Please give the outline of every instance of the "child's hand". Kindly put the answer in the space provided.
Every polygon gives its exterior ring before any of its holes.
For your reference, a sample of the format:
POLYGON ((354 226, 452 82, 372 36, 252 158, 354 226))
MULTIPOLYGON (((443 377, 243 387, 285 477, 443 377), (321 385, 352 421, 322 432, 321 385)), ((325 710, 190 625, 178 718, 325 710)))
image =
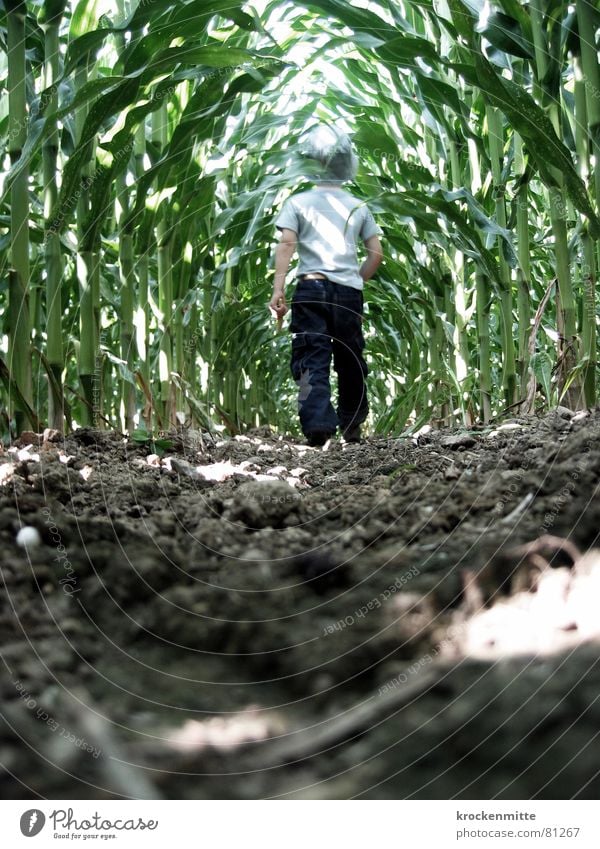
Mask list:
POLYGON ((281 292, 275 292, 269 304, 269 308, 274 318, 275 318, 280 322, 288 310, 284 294, 281 292))

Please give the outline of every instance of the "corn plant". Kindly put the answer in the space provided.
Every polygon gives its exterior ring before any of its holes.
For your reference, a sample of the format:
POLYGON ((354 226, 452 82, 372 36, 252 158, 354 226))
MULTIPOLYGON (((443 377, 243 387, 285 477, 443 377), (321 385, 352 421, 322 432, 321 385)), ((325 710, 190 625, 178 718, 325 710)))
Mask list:
POLYGON ((0 215, 1 309, 5 333, 0 369, 7 435, 29 427, 90 425, 150 433, 183 424, 236 431, 263 424, 297 433, 295 386, 289 374, 289 336, 276 331, 268 312, 275 214, 289 193, 308 187, 311 175, 295 151, 298 138, 319 121, 334 123, 351 134, 362 164, 350 191, 370 205, 384 231, 385 262, 365 292, 372 429, 393 434, 422 425, 484 422, 507 411, 536 411, 560 402, 576 408, 596 403, 596 277, 599 260, 600 134, 599 12, 592 2, 498 0, 481 8, 462 0, 377 0, 366 7, 340 0, 236 3, 204 0, 4 2, 0 22, 6 52, 0 72, 6 94, 0 105, 0 122, 5 138, 0 215))

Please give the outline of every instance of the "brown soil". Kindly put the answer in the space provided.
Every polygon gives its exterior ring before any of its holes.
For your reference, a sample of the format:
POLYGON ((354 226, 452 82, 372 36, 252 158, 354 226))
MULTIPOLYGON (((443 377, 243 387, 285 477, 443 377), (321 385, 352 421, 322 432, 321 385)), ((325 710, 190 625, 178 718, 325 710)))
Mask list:
POLYGON ((600 727, 599 599, 600 557, 594 550, 600 526, 600 412, 576 415, 561 409, 542 419, 516 419, 494 428, 424 433, 417 438, 370 439, 363 444, 310 449, 262 430, 214 443, 193 433, 180 434, 161 459, 117 434, 80 430, 63 440, 28 437, 0 455, 1 677, 0 788, 5 798, 443 798, 597 798, 600 791, 597 739, 600 727), (40 544, 19 545, 16 537, 22 526, 37 529, 40 544))

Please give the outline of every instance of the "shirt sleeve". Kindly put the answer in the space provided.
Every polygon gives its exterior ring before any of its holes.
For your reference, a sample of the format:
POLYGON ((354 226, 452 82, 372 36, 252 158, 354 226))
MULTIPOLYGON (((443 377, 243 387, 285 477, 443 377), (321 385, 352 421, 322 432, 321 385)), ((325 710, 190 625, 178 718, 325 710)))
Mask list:
POLYGON ((280 212, 275 221, 275 226, 279 229, 289 229, 293 231, 297 234, 299 233, 299 223, 297 210, 295 208, 291 199, 288 199, 284 204, 280 212))
POLYGON ((380 235, 382 234, 382 230, 376 222, 371 212, 365 206, 364 211, 364 217, 359 236, 365 241, 373 236, 380 235))

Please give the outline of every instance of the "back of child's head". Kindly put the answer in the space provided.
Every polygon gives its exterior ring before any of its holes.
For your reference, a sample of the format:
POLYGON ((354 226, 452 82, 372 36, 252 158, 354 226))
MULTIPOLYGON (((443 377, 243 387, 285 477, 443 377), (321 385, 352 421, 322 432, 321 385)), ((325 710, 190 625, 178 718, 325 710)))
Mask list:
POLYGON ((303 156, 319 164, 321 172, 316 175, 318 180, 336 182, 345 182, 354 179, 358 165, 358 160, 349 137, 344 133, 328 125, 317 125, 301 141, 301 151, 303 156))

